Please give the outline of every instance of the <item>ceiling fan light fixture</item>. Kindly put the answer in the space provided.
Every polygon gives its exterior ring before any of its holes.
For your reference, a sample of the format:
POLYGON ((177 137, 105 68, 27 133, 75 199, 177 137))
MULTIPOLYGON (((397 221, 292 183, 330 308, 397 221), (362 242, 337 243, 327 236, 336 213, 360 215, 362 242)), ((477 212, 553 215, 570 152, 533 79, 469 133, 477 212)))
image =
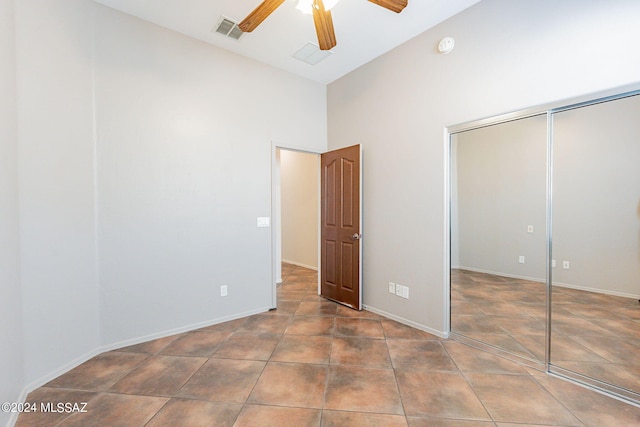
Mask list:
POLYGON ((330 10, 337 4, 339 0, 324 0, 323 2, 325 9, 326 10, 330 10))
MULTIPOLYGON (((296 8, 305 14, 311 14, 312 10, 315 5, 315 0, 298 0, 296 8)), ((339 0, 324 0, 323 2, 324 8, 326 11, 330 10, 337 4, 339 0)))
POLYGON ((299 0, 297 4, 296 9, 300 10, 302 13, 307 14, 312 14, 313 0, 299 0))
MULTIPOLYGON (((331 9, 337 4, 339 0, 297 0, 296 8, 305 13, 311 12, 313 19, 320 50, 326 51, 331 49, 336 46, 337 42, 332 19, 331 9)), ((257 7, 238 24, 238 28, 244 33, 251 32, 257 27, 286 0, 263 0, 257 7)), ((399 13, 407 6, 409 0, 367 0, 370 2, 389 10, 399 13)))

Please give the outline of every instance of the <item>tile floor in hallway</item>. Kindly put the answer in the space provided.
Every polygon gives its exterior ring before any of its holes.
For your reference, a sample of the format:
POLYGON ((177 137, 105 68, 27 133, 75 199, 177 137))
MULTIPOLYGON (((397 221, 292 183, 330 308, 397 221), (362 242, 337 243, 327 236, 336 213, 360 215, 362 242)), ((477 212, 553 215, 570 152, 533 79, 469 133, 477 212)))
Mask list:
POLYGON ((640 426, 640 409, 457 342, 440 338, 368 312, 358 312, 317 297, 316 272, 286 264, 283 268, 284 283, 278 288, 278 309, 273 311, 101 354, 34 391, 27 398, 27 402, 87 402, 86 413, 23 413, 16 426, 149 426, 296 426, 463 426, 640 426))

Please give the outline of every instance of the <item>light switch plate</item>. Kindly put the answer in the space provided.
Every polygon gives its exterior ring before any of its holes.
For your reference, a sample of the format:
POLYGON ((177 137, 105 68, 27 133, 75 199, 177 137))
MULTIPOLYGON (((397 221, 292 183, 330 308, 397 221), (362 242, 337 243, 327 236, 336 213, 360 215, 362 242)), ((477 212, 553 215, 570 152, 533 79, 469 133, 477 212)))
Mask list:
POLYGON ((257 220, 257 227, 261 227, 259 228, 265 227, 269 227, 270 225, 270 217, 258 217, 257 220))

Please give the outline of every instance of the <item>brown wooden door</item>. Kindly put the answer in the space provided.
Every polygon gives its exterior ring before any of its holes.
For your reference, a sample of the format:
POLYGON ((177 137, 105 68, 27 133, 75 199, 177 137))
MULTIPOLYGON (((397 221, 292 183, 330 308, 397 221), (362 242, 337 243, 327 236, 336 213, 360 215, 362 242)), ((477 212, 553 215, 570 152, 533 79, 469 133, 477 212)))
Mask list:
POLYGON ((321 154, 321 270, 320 274, 321 286, 321 295, 327 298, 359 310, 361 309, 361 299, 360 256, 361 252, 360 215, 360 145, 354 146, 321 154))

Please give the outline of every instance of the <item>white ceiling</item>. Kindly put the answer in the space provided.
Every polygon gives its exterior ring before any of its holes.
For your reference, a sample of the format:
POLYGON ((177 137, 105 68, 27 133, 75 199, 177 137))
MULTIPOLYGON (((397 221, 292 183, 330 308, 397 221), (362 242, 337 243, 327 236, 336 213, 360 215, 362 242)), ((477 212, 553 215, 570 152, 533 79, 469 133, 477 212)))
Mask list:
POLYGON ((332 13, 337 42, 330 56, 316 65, 310 65, 292 57, 295 52, 308 42, 317 43, 312 15, 303 14, 295 8, 297 0, 287 0, 254 31, 243 35, 239 40, 230 39, 213 31, 222 15, 238 22, 251 12, 263 0, 95 0, 102 4, 203 41, 271 65, 321 83, 329 83, 467 8, 481 0, 409 0, 407 7, 399 14, 389 11, 366 0, 342 0, 333 8, 332 13))

